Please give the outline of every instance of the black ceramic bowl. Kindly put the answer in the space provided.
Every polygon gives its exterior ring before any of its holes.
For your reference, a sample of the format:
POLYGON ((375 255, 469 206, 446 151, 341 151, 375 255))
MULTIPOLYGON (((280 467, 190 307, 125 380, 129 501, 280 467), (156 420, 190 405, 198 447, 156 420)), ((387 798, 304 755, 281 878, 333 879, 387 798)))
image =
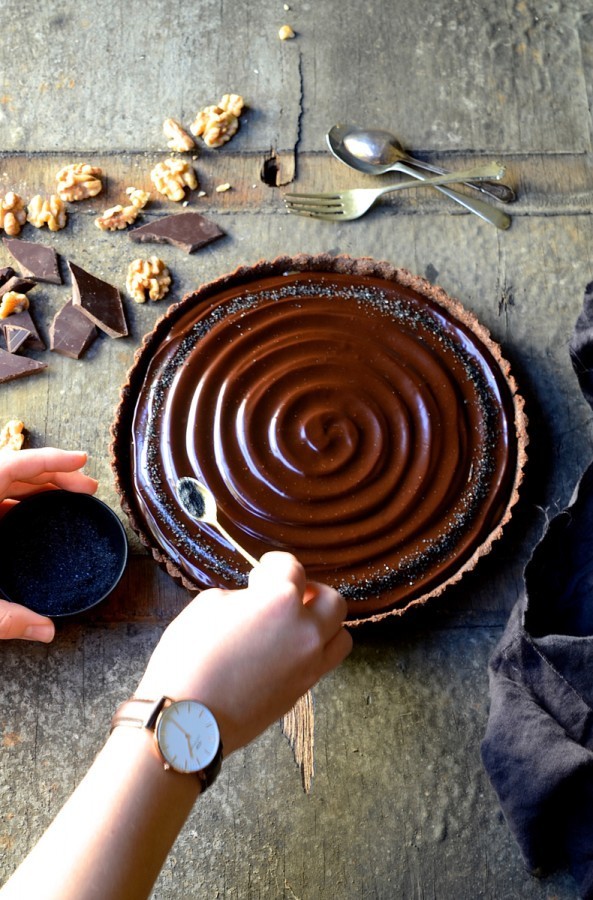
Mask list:
POLYGON ((0 596, 53 618, 73 615, 87 610, 104 600, 119 582, 127 562, 128 548, 125 530, 117 515, 104 503, 91 495, 59 490, 49 490, 25 498, 10 509, 0 520, 0 596))

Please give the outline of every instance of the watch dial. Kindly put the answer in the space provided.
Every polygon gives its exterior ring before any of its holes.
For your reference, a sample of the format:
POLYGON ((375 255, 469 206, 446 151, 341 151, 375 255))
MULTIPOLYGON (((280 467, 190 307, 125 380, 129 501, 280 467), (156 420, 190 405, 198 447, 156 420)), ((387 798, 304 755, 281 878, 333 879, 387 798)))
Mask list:
POLYGON ((208 708, 196 701, 185 700, 173 703, 162 712, 156 730, 159 747, 167 763, 175 770, 185 773, 197 772, 206 768, 216 756, 220 741, 219 731, 215 718, 208 708))

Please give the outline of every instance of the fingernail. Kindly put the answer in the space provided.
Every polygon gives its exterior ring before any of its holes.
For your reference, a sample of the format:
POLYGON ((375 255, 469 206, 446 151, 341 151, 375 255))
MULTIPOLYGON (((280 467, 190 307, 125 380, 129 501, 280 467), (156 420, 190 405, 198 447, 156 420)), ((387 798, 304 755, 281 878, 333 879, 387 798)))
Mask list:
POLYGON ((50 625, 31 625, 26 628, 23 634, 23 639, 28 640, 46 642, 46 643, 51 642, 54 636, 54 627, 50 625))

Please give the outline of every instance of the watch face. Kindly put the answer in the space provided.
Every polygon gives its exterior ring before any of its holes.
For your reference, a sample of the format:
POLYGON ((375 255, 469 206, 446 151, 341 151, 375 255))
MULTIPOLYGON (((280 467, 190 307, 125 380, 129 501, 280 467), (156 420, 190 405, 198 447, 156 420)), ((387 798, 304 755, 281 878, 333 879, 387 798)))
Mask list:
POLYGON ((172 704, 164 709, 159 719, 156 729, 156 736, 161 753, 166 761, 174 770, 185 773, 199 772, 207 767, 216 757, 220 742, 219 730, 215 718, 209 709, 197 701, 183 700, 172 704))

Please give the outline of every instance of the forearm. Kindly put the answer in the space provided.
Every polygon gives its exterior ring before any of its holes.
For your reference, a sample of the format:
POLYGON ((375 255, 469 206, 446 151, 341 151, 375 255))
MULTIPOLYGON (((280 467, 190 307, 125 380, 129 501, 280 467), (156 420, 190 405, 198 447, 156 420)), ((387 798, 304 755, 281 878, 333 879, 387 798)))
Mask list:
MULTIPOLYGON (((296 558, 284 553, 266 553, 250 575, 249 588, 239 591, 207 590, 192 601, 168 627, 152 655, 135 697, 154 700, 163 697, 206 705, 215 718, 225 752, 230 753, 248 743, 286 712, 316 681, 342 661, 351 649, 352 639, 342 624, 347 608, 344 599, 331 587, 307 582, 304 570, 296 558)), ((178 833, 200 792, 199 776, 165 771, 150 730, 117 726, 86 777, 35 848, 1 892, 0 900, 145 900, 178 833)), ((184 726, 172 723, 187 739, 187 752, 193 759, 197 746, 184 726)), ((214 776, 219 754, 202 771, 202 778, 214 776)), ((163 719, 158 719, 159 741, 163 719)))
POLYGON ((200 792, 199 778, 164 770, 150 733, 141 729, 118 727, 111 735, 86 776, 36 846, 0 893, 1 900, 20 900, 24 897, 34 897, 38 900, 138 900, 148 896, 169 851, 200 792))

